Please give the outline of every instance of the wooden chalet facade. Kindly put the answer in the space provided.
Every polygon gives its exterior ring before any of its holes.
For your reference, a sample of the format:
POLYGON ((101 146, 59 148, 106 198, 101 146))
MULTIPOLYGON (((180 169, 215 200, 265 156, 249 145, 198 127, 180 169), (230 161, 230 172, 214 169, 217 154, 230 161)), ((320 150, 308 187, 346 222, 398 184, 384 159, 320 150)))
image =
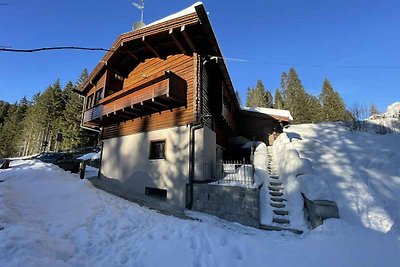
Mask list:
POLYGON ((120 184, 136 192, 162 196, 175 205, 190 207, 191 201, 191 184, 197 181, 206 180, 212 176, 216 162, 224 157, 223 152, 229 146, 231 137, 241 136, 250 140, 254 139, 268 142, 268 133, 279 130, 289 119, 257 114, 241 110, 224 61, 203 4, 198 3, 182 11, 139 29, 120 35, 111 48, 90 74, 81 89, 81 94, 85 96, 83 126, 99 130, 103 144, 100 173, 101 177, 120 184), (204 165, 212 166, 205 171, 204 165))

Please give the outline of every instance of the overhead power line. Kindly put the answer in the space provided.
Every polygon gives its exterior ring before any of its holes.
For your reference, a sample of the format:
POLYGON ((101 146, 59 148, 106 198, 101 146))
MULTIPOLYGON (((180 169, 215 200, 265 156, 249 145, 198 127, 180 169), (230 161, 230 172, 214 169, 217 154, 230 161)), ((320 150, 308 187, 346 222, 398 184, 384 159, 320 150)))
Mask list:
POLYGON ((334 68, 355 69, 400 69, 400 66, 380 65, 333 65, 311 64, 302 64, 290 63, 274 62, 251 60, 237 58, 233 58, 216 56, 208 55, 209 57, 221 59, 225 61, 230 61, 246 63, 256 63, 270 65, 275 65, 293 67, 300 67, 321 68, 334 68))
POLYGON ((100 51, 111 51, 113 50, 102 48, 80 47, 76 46, 75 46, 61 46, 57 47, 47 47, 31 49, 22 49, 2 48, 0 46, 0 52, 15 52, 26 53, 43 51, 56 50, 81 50, 100 51))
MULTIPOLYGON (((294 63, 272 62, 255 60, 251 60, 236 58, 224 57, 218 56, 208 55, 209 57, 221 59, 225 61, 231 61, 245 63, 254 63, 270 65, 275 65, 292 67, 300 67, 323 68, 332 68, 355 69, 399 69, 400 71, 400 66, 396 66, 372 65, 333 65, 311 64, 298 64, 294 63)), ((0 52, 7 52, 28 53, 44 51, 59 50, 75 50, 98 51, 114 51, 116 50, 101 48, 71 46, 46 47, 41 48, 29 49, 15 49, 3 46, 4 47, 0 46, 0 52)))

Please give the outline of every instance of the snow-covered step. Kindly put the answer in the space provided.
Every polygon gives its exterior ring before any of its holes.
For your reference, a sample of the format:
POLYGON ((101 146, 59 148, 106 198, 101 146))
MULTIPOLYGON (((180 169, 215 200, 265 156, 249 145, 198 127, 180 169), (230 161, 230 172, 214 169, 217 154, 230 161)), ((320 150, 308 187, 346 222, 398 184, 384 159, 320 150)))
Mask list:
POLYGON ((271 206, 274 208, 284 208, 287 206, 285 204, 281 203, 277 203, 271 202, 270 205, 271 206))
POLYGON ((284 224, 290 224, 290 220, 285 218, 278 217, 274 217, 273 219, 273 223, 284 224))
POLYGON ((277 215, 284 216, 289 215, 289 212, 287 210, 281 209, 275 209, 277 210, 273 210, 273 213, 277 215))
POLYGON ((261 227, 260 228, 265 230, 272 231, 289 231, 296 234, 302 234, 303 232, 303 231, 284 226, 285 225, 261 225, 261 227))
POLYGON ((272 191, 278 192, 283 190, 284 189, 280 186, 268 186, 269 190, 272 191))
POLYGON ((271 201, 275 202, 279 202, 288 201, 286 199, 278 197, 271 197, 271 201))
POLYGON ((271 186, 281 186, 282 184, 282 182, 272 182, 271 180, 270 185, 271 186))
POLYGON ((269 194, 274 197, 279 197, 283 196, 283 193, 282 192, 278 192, 270 191, 269 194))
POLYGON ((270 175, 270 178, 273 179, 279 179, 279 176, 275 175, 270 175))

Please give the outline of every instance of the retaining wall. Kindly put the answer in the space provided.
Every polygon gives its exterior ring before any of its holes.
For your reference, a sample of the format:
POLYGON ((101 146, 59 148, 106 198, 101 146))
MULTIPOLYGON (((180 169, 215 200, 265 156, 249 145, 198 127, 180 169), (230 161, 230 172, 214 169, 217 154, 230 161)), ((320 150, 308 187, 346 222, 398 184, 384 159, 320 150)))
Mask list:
POLYGON ((220 217, 221 218, 230 221, 238 222, 244 225, 260 228, 259 201, 259 188, 246 188, 234 186, 227 186, 208 184, 193 184, 193 202, 192 209, 220 217))

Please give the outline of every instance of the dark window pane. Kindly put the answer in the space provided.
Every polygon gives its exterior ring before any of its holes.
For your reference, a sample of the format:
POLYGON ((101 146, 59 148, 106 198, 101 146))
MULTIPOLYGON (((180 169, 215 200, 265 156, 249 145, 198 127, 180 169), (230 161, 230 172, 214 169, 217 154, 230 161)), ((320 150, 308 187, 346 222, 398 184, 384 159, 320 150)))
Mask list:
POLYGON ((165 159, 165 141, 152 141, 150 144, 150 159, 165 159))
POLYGON ((100 89, 96 91, 95 98, 95 104, 99 104, 98 103, 103 97, 103 88, 100 88, 100 89))

